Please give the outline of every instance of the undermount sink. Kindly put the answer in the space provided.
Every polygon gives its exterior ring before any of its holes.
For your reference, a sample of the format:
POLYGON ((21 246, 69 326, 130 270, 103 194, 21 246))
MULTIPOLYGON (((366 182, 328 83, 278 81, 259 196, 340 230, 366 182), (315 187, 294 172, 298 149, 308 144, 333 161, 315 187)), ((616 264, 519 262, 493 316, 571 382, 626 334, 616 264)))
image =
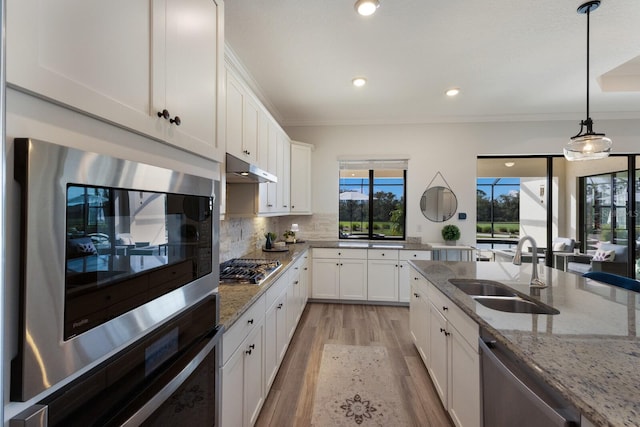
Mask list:
POLYGON ((488 280, 468 279, 449 279, 449 282, 458 288, 463 292, 469 295, 476 296, 510 296, 515 297, 517 294, 504 285, 498 282, 488 280))
POLYGON ((517 297, 475 297, 475 301, 491 309, 505 312, 539 314, 553 315, 561 313, 557 309, 550 307, 538 302, 517 297))
POLYGON ((449 279, 450 283, 479 303, 491 309, 506 312, 516 313, 545 314, 550 315, 559 314, 559 311, 538 301, 526 298, 520 295, 502 283, 489 280, 475 279, 449 279))

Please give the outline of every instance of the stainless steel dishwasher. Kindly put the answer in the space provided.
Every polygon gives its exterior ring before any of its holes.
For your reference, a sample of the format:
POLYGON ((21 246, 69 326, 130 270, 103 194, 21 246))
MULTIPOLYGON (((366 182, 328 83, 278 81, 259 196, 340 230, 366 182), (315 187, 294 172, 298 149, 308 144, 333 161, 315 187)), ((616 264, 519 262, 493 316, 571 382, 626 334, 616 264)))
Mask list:
POLYGON ((536 376, 525 364, 516 359, 512 353, 485 331, 482 331, 479 341, 481 356, 482 401, 484 427, 531 427, 580 426, 580 413, 553 389, 536 376))

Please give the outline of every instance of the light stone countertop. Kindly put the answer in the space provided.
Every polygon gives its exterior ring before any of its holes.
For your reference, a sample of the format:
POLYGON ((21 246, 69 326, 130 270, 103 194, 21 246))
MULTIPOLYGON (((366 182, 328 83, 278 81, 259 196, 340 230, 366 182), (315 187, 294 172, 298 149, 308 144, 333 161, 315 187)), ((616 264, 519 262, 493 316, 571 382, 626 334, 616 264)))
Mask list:
POLYGON ((248 310, 255 301, 259 299, 261 295, 285 273, 289 267, 291 263, 295 262, 309 248, 309 244, 305 243, 287 244, 288 251, 284 252, 267 252, 259 250, 243 255, 243 258, 270 259, 277 259, 282 263, 282 267, 270 276, 261 285, 246 284, 220 284, 218 288, 218 295, 220 299, 220 317, 219 321, 227 331, 237 319, 248 310))
POLYGON ((560 311, 558 315, 538 315, 502 312, 486 308, 448 282, 450 278, 488 279, 498 281, 522 293, 529 295, 528 283, 531 275, 531 264, 516 266, 510 263, 484 262, 409 261, 421 274, 524 362, 538 372, 543 380, 557 390, 594 424, 605 426, 640 426, 640 340, 637 335, 640 330, 640 294, 590 280, 577 275, 538 265, 540 277, 549 287, 541 290, 536 298, 560 311))
POLYGON ((420 250, 432 250, 431 245, 398 241, 345 241, 329 240, 325 241, 315 240, 292 244, 287 244, 288 252, 267 252, 258 250, 245 254, 242 258, 279 259, 283 265, 280 269, 260 285, 220 284, 218 290, 218 294, 220 298, 220 322, 227 329, 245 312, 249 309, 254 302, 285 272, 289 265, 296 260, 308 249, 314 247, 318 248, 369 249, 379 249, 420 250))

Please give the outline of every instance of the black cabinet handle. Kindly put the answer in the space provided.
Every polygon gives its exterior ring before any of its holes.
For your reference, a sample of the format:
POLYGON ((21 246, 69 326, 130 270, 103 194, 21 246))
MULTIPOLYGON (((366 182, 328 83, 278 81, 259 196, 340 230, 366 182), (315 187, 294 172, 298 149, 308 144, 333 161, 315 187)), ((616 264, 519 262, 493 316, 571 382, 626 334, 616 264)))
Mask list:
POLYGON ((452 334, 448 332, 445 329, 441 328, 440 327, 440 332, 444 333, 446 335, 444 336, 448 336, 452 334))
POLYGON ((283 304, 281 303, 276 307, 279 309, 281 309, 283 306, 283 304))
POLYGON ((444 306, 442 307, 443 311, 447 311, 448 309, 448 307, 446 306, 444 306))
POLYGON ((169 119, 170 123, 174 124, 175 122, 176 126, 180 126, 181 124, 181 120, 179 116, 175 116, 175 118, 169 119))
POLYGON ((296 286, 299 282, 300 281, 295 281, 294 283, 296 286))
POLYGON ((421 297, 420 296, 419 294, 415 293, 414 292, 414 296, 417 298, 421 297))
POLYGON ((254 319, 250 319, 246 322, 249 324, 253 324, 254 323, 254 319))
POLYGON ((157 116, 166 119, 164 120, 169 120, 170 118, 170 114, 168 110, 167 109, 163 109, 161 112, 157 112, 157 116))
POLYGON ((251 344, 248 349, 248 350, 245 351, 246 354, 250 355, 252 354, 252 350, 255 349, 255 344, 251 344))

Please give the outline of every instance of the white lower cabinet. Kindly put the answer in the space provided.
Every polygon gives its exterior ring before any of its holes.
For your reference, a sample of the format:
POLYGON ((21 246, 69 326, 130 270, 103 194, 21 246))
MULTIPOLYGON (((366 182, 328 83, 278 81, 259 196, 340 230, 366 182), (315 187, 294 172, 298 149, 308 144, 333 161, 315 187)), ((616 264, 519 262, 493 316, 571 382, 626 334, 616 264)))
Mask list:
POLYGON ((264 376, 264 342, 265 298, 261 297, 223 336, 222 399, 222 412, 221 417, 223 426, 252 426, 256 420, 265 398, 264 376), (240 345, 235 345, 240 339, 240 345))
POLYGON ((480 376, 479 369, 480 365, 479 354, 463 339, 461 334, 454 328, 449 339, 451 348, 450 363, 450 387, 448 401, 449 399, 449 413, 456 426, 481 426, 480 415, 480 376))
POLYGON ((370 250, 368 252, 368 270, 367 299, 370 301, 398 301, 399 263, 398 256, 399 250, 370 250))
POLYGON ((304 252, 292 266, 289 266, 282 274, 266 291, 223 335, 223 352, 221 413, 222 427, 251 427, 255 423, 277 373, 306 304, 308 293, 306 289, 308 281, 308 252, 304 252))
POLYGON ((410 326, 412 338, 427 368, 440 399, 457 427, 477 427, 481 426, 480 393, 480 362, 477 342, 479 333, 477 324, 449 299, 416 271, 411 269, 412 292, 410 306, 410 326))
POLYGON ((431 304, 429 314, 429 338, 430 336, 429 346, 431 350, 429 364, 427 367, 433 383, 444 407, 448 409, 448 390, 447 386, 449 350, 449 341, 446 335, 447 322, 438 309, 431 304))
POLYGON ((320 299, 368 300, 369 301, 410 303, 410 260, 431 260, 431 251, 419 251, 388 249, 341 249, 313 248, 312 298, 320 299))
MULTIPOLYGON (((411 284, 410 315, 410 331, 411 337, 426 367, 429 365, 430 353, 430 332, 428 327, 430 311, 429 303, 427 298, 426 285, 422 286, 417 282, 411 284)), ((419 280, 416 276, 412 279, 419 280)))
POLYGON ((411 274, 410 276, 411 267, 409 264, 410 260, 432 260, 432 251, 399 250, 399 257, 398 288, 398 302, 409 302, 410 300, 411 274))
POLYGON ((265 317, 265 369, 266 389, 269 389, 278 371, 279 366, 287 349, 289 340, 287 316, 288 305, 287 300, 287 292, 281 294, 271 307, 267 311, 265 317))
POLYGON ((320 299, 367 300, 367 249, 331 249, 319 248, 313 250, 312 289, 312 298, 320 299))

